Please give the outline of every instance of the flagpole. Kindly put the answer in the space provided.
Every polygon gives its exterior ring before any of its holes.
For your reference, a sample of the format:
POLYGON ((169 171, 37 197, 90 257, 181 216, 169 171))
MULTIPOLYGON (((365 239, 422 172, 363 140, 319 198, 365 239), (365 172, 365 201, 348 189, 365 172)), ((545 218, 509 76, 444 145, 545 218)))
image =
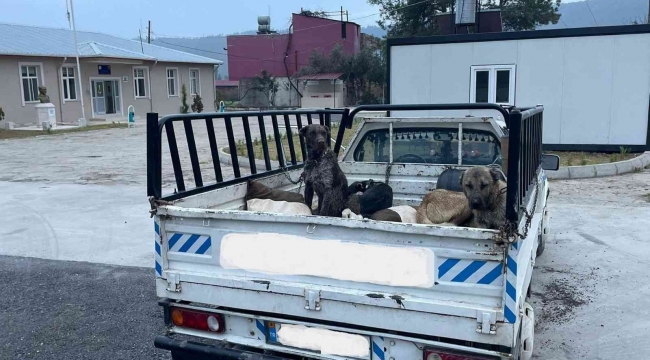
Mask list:
POLYGON ((70 2, 71 18, 72 24, 72 28, 74 40, 74 45, 76 53, 76 61, 77 65, 78 81, 80 93, 81 106, 82 114, 82 118, 84 119, 84 123, 86 123, 85 120, 84 97, 82 81, 82 75, 80 65, 78 44, 77 39, 76 26, 74 14, 73 0, 69 0, 70 2))

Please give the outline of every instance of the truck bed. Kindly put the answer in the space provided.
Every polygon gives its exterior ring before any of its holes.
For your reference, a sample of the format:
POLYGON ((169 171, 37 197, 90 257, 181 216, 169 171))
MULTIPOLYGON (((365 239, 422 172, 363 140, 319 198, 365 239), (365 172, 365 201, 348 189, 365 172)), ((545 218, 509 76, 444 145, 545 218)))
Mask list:
MULTIPOLYGON (((433 338, 447 338, 507 347, 513 344, 513 324, 507 322, 504 316, 506 247, 495 245, 493 238, 498 232, 491 230, 322 217, 251 212, 244 210, 246 185, 242 183, 184 198, 160 207, 156 217, 157 245, 161 250, 157 260, 157 296, 243 311, 276 314, 318 322, 336 323, 408 334, 425 334, 433 338), (477 331, 477 325, 493 323, 497 331, 493 334, 477 331), (321 261, 336 261, 336 271, 323 270, 321 261), (342 255, 349 251, 356 255, 353 259, 342 255)), ((435 187, 437 176, 446 168, 436 165, 394 164, 389 182, 394 192, 394 205, 418 205, 421 198, 435 187)), ((370 179, 384 181, 386 164, 342 162, 341 167, 350 182, 370 179)), ((273 188, 296 191, 298 186, 290 183, 284 174, 277 174, 257 180, 273 188)), ((289 172, 291 179, 298 179, 301 169, 289 172)))

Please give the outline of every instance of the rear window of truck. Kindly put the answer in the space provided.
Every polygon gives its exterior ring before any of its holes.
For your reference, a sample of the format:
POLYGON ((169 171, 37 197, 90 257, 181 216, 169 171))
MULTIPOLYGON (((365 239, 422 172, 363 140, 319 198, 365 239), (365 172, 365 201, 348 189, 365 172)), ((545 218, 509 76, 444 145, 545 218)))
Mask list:
MULTIPOLYGON (((416 163, 457 165, 459 160, 459 130, 454 128, 401 128, 393 130, 393 135, 390 139, 388 129, 373 130, 366 133, 354 150, 354 160, 360 162, 390 162, 390 144, 392 140, 393 152, 393 163, 416 163)), ((501 164, 500 143, 494 135, 486 131, 463 129, 460 144, 460 159, 462 165, 480 165, 501 164)))

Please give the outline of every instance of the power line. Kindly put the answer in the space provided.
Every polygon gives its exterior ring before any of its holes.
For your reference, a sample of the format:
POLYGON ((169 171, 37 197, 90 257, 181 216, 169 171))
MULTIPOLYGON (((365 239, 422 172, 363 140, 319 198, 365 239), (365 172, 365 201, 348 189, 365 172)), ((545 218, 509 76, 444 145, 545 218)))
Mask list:
POLYGON ((599 26, 589 4, 589 1, 587 0, 585 2, 592 17, 592 18, 594 21, 597 27, 599 26))
POLYGON ((563 21, 561 15, 559 19, 560 21, 565 27, 565 28, 569 28, 567 24, 563 21))

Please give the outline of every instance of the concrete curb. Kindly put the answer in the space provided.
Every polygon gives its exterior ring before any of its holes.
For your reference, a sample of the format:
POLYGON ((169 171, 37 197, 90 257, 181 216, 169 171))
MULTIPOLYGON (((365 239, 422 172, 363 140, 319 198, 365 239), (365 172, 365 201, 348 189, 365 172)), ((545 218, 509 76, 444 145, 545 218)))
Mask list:
POLYGON ((556 171, 546 171, 547 177, 554 180, 590 178, 618 175, 632 172, 638 169, 642 169, 650 165, 650 151, 642 154, 632 159, 612 163, 578 166, 561 167, 556 171))
MULTIPOLYGON (((226 148, 221 148, 218 150, 219 154, 219 159, 220 163, 227 165, 232 166, 232 161, 231 154, 227 153, 222 150, 226 148)), ((237 157, 240 168, 250 168, 249 158, 239 156, 237 157)), ((265 162, 262 160, 255 159, 256 169, 265 169, 265 162)), ((279 164, 277 161, 271 160, 271 168, 279 168, 279 164)))

